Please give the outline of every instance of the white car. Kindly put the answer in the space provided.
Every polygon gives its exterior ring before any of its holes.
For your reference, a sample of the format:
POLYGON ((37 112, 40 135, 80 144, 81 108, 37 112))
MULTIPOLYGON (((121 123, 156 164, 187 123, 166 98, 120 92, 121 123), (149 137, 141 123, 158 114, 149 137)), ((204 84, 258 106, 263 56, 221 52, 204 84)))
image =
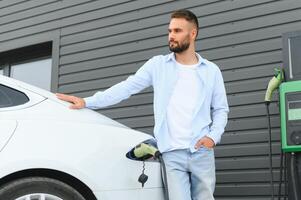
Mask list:
POLYGON ((160 162, 145 162, 145 172, 149 177, 143 188, 137 180, 143 169, 143 162, 128 159, 125 154, 139 143, 152 137, 151 136, 131 129, 98 113, 88 109, 75 110, 69 109, 69 103, 58 100, 54 94, 22 82, 0 75, 0 200, 115 200, 119 199, 132 200, 163 200, 163 188, 160 170, 160 162))

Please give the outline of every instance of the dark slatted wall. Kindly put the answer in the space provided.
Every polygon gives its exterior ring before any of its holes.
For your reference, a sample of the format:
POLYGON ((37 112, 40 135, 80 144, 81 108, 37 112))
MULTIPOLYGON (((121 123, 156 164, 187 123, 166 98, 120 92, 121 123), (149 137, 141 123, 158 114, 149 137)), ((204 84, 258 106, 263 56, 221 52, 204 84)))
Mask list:
MULTIPOLYGON (((301 0, 291 0, 191 0, 166 1, 158 0, 72 0, 1 0, 0 5, 0 52, 9 49, 9 45, 17 46, 17 41, 23 38, 55 30, 60 32, 58 70, 58 91, 84 97, 90 95, 99 90, 103 90, 123 80, 138 69, 145 61, 155 55, 168 53, 167 42, 167 29, 171 11, 181 8, 187 8, 198 15, 200 26, 200 31, 197 43, 197 51, 204 57, 218 64, 223 72, 231 111, 229 117, 229 122, 221 143, 216 149, 217 185, 215 194, 217 199, 229 200, 238 199, 264 200, 269 198, 268 150, 265 111, 263 100, 266 85, 273 73, 273 68, 282 66, 282 33, 301 29, 301 0)), ((117 105, 98 111, 128 126, 148 133, 152 133, 154 123, 152 107, 152 89, 150 88, 117 105)), ((279 159, 280 137, 278 107, 276 96, 271 106, 273 133, 273 143, 275 174, 275 179, 279 178, 279 159)))

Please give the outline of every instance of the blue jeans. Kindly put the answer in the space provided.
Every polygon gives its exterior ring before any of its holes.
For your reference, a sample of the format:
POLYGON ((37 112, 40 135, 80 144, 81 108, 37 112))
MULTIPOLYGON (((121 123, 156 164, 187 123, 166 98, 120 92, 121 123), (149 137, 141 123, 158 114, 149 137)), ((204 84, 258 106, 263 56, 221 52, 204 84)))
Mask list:
POLYGON ((169 192, 169 196, 170 200, 214 200, 213 196, 215 185, 215 167, 214 150, 202 147, 197 151, 192 153, 187 149, 174 150, 172 151, 163 153, 163 158, 166 166, 168 185, 169 192))

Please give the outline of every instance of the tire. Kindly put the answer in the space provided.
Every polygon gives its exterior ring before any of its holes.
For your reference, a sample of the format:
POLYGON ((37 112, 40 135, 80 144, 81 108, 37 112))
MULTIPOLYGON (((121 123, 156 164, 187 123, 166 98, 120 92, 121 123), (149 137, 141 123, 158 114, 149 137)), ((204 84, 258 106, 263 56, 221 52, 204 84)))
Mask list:
POLYGON ((44 196, 45 200, 86 200, 80 193, 70 186, 60 181, 54 179, 42 177, 28 177, 30 178, 25 178, 14 180, 3 186, 1 186, 0 193, 0 200, 36 200, 43 199, 40 197, 44 196))

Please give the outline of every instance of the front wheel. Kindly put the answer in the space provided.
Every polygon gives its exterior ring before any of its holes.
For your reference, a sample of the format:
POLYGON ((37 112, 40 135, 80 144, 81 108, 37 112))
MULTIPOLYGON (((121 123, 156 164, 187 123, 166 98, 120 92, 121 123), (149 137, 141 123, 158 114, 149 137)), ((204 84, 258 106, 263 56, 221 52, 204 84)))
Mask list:
POLYGON ((86 200, 80 193, 70 186, 60 181, 54 179, 42 177, 30 177, 28 178, 24 178, 13 181, 1 187, 0 192, 0 199, 7 200, 64 200, 86 200))

